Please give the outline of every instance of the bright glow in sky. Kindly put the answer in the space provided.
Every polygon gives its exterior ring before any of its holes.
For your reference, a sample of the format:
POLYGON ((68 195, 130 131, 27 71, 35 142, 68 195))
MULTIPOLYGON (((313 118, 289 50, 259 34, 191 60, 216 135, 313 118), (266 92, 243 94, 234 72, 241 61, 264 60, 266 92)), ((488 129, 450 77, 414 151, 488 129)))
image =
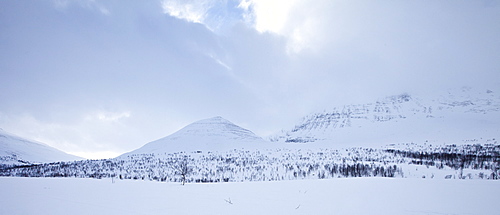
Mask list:
POLYGON ((11 133, 42 142, 67 152, 89 158, 111 157, 138 148, 148 142, 168 135, 194 121, 215 116, 221 116, 263 137, 290 127, 307 114, 347 103, 370 102, 380 97, 408 92, 426 95, 466 85, 500 91, 500 5, 498 1, 385 1, 225 0, 196 1, 166 0, 141 1, 67 0, 28 0, 24 1, 0 1, 0 107, 0 127, 11 133))
POLYGON ((188 2, 184 1, 180 2, 174 1, 163 1, 162 6, 165 13, 171 16, 176 17, 180 19, 184 19, 191 22, 198 23, 203 23, 207 14, 208 7, 206 6, 206 2, 202 1, 198 2, 188 2))

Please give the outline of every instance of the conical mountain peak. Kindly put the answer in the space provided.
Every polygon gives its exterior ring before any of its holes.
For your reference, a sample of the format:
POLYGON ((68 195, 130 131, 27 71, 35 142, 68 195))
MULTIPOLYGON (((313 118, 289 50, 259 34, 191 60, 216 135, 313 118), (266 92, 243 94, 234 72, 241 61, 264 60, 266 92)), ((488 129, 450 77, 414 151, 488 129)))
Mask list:
POLYGON ((245 148, 248 149, 265 147, 268 142, 264 140, 252 132, 233 123, 219 116, 201 120, 200 120, 186 126, 173 134, 149 143, 134 151, 124 154, 127 155, 132 154, 155 153, 171 153, 183 151, 222 151, 241 148, 245 148))
POLYGON ((207 122, 229 122, 229 121, 220 116, 216 116, 211 118, 200 120, 194 123, 207 122))
POLYGON ((226 139, 241 140, 248 140, 261 139, 252 132, 237 125, 219 116, 211 118, 202 120, 193 123, 183 128, 177 132, 167 137, 176 139, 180 138, 203 137, 212 137, 217 136, 222 137, 226 139))

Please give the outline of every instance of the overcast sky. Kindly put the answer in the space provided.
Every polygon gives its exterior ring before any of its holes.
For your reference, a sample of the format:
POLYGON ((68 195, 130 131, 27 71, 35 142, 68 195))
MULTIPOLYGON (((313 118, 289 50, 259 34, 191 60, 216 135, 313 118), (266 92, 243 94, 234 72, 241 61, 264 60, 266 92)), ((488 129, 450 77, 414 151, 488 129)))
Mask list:
POLYGON ((435 1, 423 1, 247 0, 192 1, 180 0, 124 1, 120 0, 32 0, 14 1, 0 0, 0 128, 23 137, 40 141, 69 153, 89 158, 108 158, 138 148, 146 143, 168 135, 195 121, 216 116, 221 116, 264 137, 284 129, 289 129, 305 115, 349 103, 359 103, 406 92, 426 95, 461 86, 486 87, 500 90, 500 1, 435 1))

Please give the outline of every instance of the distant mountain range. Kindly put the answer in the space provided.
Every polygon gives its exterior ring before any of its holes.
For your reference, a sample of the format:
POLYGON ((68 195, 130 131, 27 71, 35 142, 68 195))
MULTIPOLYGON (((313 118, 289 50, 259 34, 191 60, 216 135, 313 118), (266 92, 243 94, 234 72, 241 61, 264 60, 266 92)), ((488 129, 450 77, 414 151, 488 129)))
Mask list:
MULTIPOLYGON (((135 154, 164 154, 180 152, 187 152, 228 151, 234 149, 240 149, 301 148, 333 148, 368 147, 375 148, 392 144, 410 143, 423 144, 462 144, 489 143, 498 144, 496 139, 500 133, 500 96, 491 90, 476 91, 470 88, 463 88, 448 92, 437 98, 423 98, 405 93, 384 98, 370 103, 345 105, 318 113, 314 113, 304 117, 301 122, 287 130, 283 130, 270 137, 268 141, 241 127, 221 117, 215 117, 195 122, 168 136, 146 144, 138 149, 121 155, 122 158, 135 154)), ((67 160, 77 160, 82 158, 70 155, 41 143, 27 140, 0 130, 0 163, 7 164, 40 163, 67 160)))
POLYGON ((454 91, 450 91, 439 97, 435 98, 425 99, 405 93, 399 95, 387 97, 371 103, 348 105, 332 108, 331 110, 309 115, 291 129, 282 131, 270 137, 270 142, 266 141, 249 130, 242 128, 221 117, 216 117, 199 121, 191 124, 171 135, 149 143, 140 148, 124 155, 154 153, 158 154, 184 151, 188 152, 197 151, 225 151, 233 149, 255 149, 283 147, 292 147, 307 148, 312 147, 331 148, 354 147, 358 146, 369 147, 378 147, 390 144, 407 143, 456 144, 495 143, 500 131, 500 97, 490 90, 478 91, 465 87, 454 91))
POLYGON ((11 164, 18 165, 38 163, 44 163, 60 161, 67 161, 82 160, 83 158, 77 156, 71 155, 56 149, 45 144, 30 140, 25 139, 12 134, 8 133, 1 129, 0 130, 0 164, 11 164))
POLYGON ((270 141, 292 144, 302 144, 310 146, 331 147, 344 146, 348 147, 385 145, 391 143, 411 142, 420 143, 428 142, 441 144, 452 143, 491 142, 500 135, 500 97, 491 90, 475 91, 470 88, 462 88, 433 99, 424 99, 406 93, 388 97, 371 103, 341 106, 319 113, 314 113, 303 118, 301 122, 290 129, 284 130, 270 137, 270 141))

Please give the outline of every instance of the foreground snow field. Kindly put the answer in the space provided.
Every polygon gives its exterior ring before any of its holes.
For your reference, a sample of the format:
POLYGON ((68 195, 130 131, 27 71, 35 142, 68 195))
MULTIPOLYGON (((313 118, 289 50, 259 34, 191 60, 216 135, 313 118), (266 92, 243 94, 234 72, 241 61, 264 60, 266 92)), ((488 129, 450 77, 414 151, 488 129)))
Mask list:
POLYGON ((384 178, 354 178, 323 180, 305 180, 270 182, 222 183, 204 184, 187 184, 183 186, 177 183, 168 183, 128 180, 116 180, 113 184, 111 179, 39 178, 13 178, 0 178, 0 214, 412 214, 498 214, 498 195, 500 191, 500 182, 487 180, 404 179, 384 178))

